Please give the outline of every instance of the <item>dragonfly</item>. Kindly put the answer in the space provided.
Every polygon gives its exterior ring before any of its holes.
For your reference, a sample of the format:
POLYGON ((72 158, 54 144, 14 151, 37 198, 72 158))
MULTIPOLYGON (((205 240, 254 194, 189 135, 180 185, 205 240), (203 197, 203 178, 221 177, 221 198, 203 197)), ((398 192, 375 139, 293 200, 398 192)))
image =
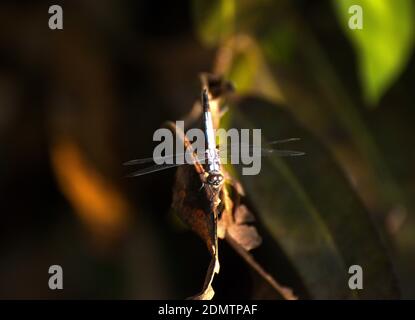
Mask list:
MULTIPOLYGON (((262 148, 252 144, 239 143, 231 144, 225 148, 218 147, 216 144, 212 115, 209 104, 209 98, 207 89, 203 89, 201 96, 201 103, 203 110, 203 128, 206 144, 205 152, 200 156, 195 156, 193 161, 202 164, 206 173, 206 184, 214 190, 219 190, 224 182, 224 176, 221 169, 221 164, 223 159, 228 159, 228 154, 238 150, 242 152, 249 152, 260 157, 274 155, 287 157, 304 155, 304 152, 288 150, 282 150, 271 147, 279 144, 301 140, 298 138, 290 138, 268 142, 269 148, 262 148)), ((127 175, 127 177, 135 177, 145 175, 187 164, 191 165, 195 163, 174 163, 176 157, 185 155, 185 153, 176 153, 157 158, 151 157, 131 160, 124 163, 125 166, 141 165, 158 162, 163 159, 166 163, 161 164, 154 164, 151 166, 139 169, 127 175)))
MULTIPOLYGON (((234 239, 228 228, 233 225, 233 230, 242 230, 244 225, 235 224, 234 216, 240 207, 241 192, 238 187, 238 182, 227 175, 226 168, 221 168, 230 152, 239 151, 252 153, 252 155, 261 157, 270 155, 289 156, 302 156, 304 152, 277 149, 272 146, 284 143, 300 140, 296 138, 292 138, 274 141, 268 144, 266 149, 256 145, 245 143, 239 143, 227 145, 216 145, 213 117, 210 105, 209 94, 212 99, 212 109, 214 110, 215 95, 220 93, 220 79, 214 83, 216 91, 208 91, 209 85, 204 87, 201 94, 202 118, 202 127, 204 138, 204 144, 199 153, 194 150, 188 136, 179 128, 171 122, 167 124, 184 143, 191 155, 192 162, 186 157, 187 163, 176 160, 185 154, 170 154, 157 158, 145 158, 131 160, 123 164, 128 166, 154 164, 135 171, 129 174, 128 177, 137 177, 172 168, 177 167, 176 180, 173 188, 172 207, 183 222, 202 238, 206 245, 212 258, 208 268, 202 290, 199 294, 191 297, 191 299, 212 299, 214 292, 212 285, 214 276, 219 272, 218 239, 226 239, 232 243, 234 247, 239 247, 238 251, 250 264, 254 260, 247 251, 238 241, 234 239)), ((254 227, 250 226, 249 240, 258 247, 261 240, 254 227)), ((254 262, 256 270, 261 270, 262 274, 266 274, 265 278, 274 286, 275 280, 254 262)), ((242 235, 242 231, 237 233, 242 235)))

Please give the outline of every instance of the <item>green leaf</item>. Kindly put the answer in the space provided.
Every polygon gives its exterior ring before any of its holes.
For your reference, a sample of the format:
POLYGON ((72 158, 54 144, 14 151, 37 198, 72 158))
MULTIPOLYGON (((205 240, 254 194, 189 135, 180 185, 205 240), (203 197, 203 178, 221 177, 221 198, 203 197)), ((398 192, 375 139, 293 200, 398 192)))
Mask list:
POLYGON ((193 8, 193 15, 197 34, 200 40, 207 46, 215 46, 228 37, 233 33, 233 27, 235 15, 236 5, 234 0, 222 0, 206 1, 196 0, 192 2, 193 8))
POLYGON ((228 73, 228 78, 232 80, 238 92, 243 94, 250 93, 254 93, 262 95, 272 100, 279 101, 283 100, 280 89, 275 82, 272 75, 267 68, 265 59, 259 46, 250 38, 246 36, 240 36, 239 41, 245 43, 239 51, 235 51, 232 65, 228 73))
POLYGON ((413 0, 335 0, 333 1, 341 25, 344 29, 346 34, 354 46, 358 58, 360 78, 363 88, 366 102, 372 106, 376 105, 381 97, 389 88, 401 73, 408 62, 413 47, 414 39, 414 9, 413 0), (363 13, 363 29, 349 29, 349 20, 353 16, 353 12, 349 14, 349 8, 353 5, 360 5, 363 13))
POLYGON ((290 115, 264 100, 250 98, 233 105, 227 119, 230 127, 241 128, 262 128, 263 142, 292 137, 302 138, 302 143, 283 147, 306 152, 306 156, 286 158, 272 156, 263 158, 261 173, 256 176, 239 175, 247 195, 258 213, 260 219, 291 261, 300 275, 307 289, 313 298, 395 298, 400 296, 390 260, 377 231, 367 211, 332 156, 312 135, 297 124, 290 115), (350 290, 348 286, 348 268, 356 264, 363 268, 364 278, 364 290, 350 290))

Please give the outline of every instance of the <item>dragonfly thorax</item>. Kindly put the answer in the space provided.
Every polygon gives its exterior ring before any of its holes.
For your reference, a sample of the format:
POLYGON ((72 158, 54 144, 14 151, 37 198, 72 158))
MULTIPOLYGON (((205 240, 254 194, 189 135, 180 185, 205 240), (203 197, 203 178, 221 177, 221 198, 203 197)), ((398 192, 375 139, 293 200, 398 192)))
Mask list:
POLYGON ((220 158, 218 152, 219 151, 215 148, 209 148, 205 150, 206 164, 206 170, 209 172, 213 172, 220 171, 220 158))

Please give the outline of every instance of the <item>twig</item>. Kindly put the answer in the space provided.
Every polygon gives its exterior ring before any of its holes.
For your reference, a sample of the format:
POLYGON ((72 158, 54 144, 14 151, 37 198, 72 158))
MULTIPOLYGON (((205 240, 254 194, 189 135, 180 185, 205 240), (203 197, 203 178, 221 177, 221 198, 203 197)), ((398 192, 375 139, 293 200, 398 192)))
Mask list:
POLYGON ((268 273, 256 262, 253 256, 241 246, 227 233, 226 234, 225 239, 236 251, 252 268, 258 272, 258 274, 266 280, 284 299, 289 300, 296 300, 299 298, 294 295, 292 289, 281 285, 268 273))

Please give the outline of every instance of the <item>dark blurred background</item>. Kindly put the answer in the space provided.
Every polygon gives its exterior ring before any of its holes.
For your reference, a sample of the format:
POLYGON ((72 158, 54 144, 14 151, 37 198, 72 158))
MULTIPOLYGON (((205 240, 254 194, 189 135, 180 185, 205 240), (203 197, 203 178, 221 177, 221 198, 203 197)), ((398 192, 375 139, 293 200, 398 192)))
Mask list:
MULTIPOLYGON (((257 7, 247 1, 233 2, 234 10, 243 12, 228 33, 211 41, 204 36, 214 34, 215 28, 200 30, 204 15, 213 12, 208 1, 83 1, 2 1, 0 5, 0 213, 0 298, 113 298, 146 299, 185 298, 200 290, 210 258, 202 241, 184 227, 170 211, 174 169, 134 179, 125 179, 126 169, 121 165, 126 160, 151 156, 154 145, 151 135, 166 120, 182 119, 191 109, 200 92, 199 73, 205 71, 223 73, 233 81, 242 94, 258 93, 276 103, 290 106, 281 108, 320 140, 337 161, 384 239, 402 297, 415 297, 415 283, 412 276, 415 244, 412 206, 415 181, 413 163, 415 61, 412 54, 374 108, 368 107, 360 85, 357 56, 339 24, 331 2, 281 1, 276 5, 262 0, 257 7), (224 66, 230 41, 256 48, 238 60, 231 72, 224 66), (48 289, 48 267, 54 264, 62 265, 64 274, 64 291, 48 289), (50 30, 48 9, 54 3, 63 7, 64 30, 50 30), (357 138, 363 132, 369 132, 379 150, 356 156, 369 145, 365 136, 357 138), (244 31, 253 39, 240 39, 235 34, 244 31), (330 78, 333 74, 341 79, 342 89, 330 78), (346 94, 350 97, 349 107, 342 109, 346 94), (386 178, 382 176, 384 165, 390 170, 386 178), (270 77, 277 79, 277 88, 271 85, 270 77), (302 81, 305 85, 299 89, 292 85, 302 81), (281 33, 270 30, 274 25, 281 33), (373 174, 365 168, 374 168, 373 174), (338 105, 337 109, 325 105, 338 105), (277 41, 266 42, 271 37, 277 41)), ((214 283, 217 298, 279 298, 226 243, 220 243, 221 271, 214 283)), ((300 298, 339 297, 335 295, 319 295, 308 287, 290 254, 265 224, 261 227, 264 244, 257 257, 282 283, 291 287, 300 298)), ((314 183, 318 185, 321 172, 315 172, 314 183)))

